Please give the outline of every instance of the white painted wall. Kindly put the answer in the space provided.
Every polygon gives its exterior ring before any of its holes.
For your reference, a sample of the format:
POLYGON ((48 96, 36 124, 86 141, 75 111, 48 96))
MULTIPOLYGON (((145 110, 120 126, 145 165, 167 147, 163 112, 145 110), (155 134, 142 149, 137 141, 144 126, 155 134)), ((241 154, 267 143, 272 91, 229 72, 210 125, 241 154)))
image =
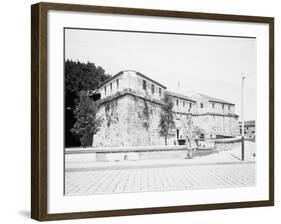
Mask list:
MULTIPOLYGON (((162 87, 158 85, 154 82, 150 81, 150 80, 139 75, 134 71, 127 71, 125 73, 127 77, 128 83, 129 81, 127 89, 128 88, 129 88, 136 92, 139 95, 147 97, 152 99, 161 100, 161 99, 163 96, 163 91, 164 91, 163 87, 162 87), (146 83, 146 88, 144 91, 143 86, 143 81, 147 82, 146 83), (159 94, 159 88, 161 88, 161 97, 159 94), (154 87, 154 94, 152 91, 152 84, 154 87)), ((149 78, 150 78, 150 74, 142 74, 149 78)), ((162 80, 154 80, 154 81, 158 82, 162 80)))
POLYGON ((126 78, 128 78, 122 73, 114 79, 109 82, 105 83, 104 85, 100 87, 98 91, 101 95, 101 99, 103 99, 107 97, 115 95, 116 93, 121 91, 127 88, 127 82, 126 78), (118 81, 119 84, 117 84, 117 79, 118 81), (106 87, 106 92, 105 90, 106 87))
MULTIPOLYGON (((101 99, 115 95, 117 92, 121 92, 127 89, 131 90, 135 93, 139 95, 147 97, 153 99, 159 100, 163 97, 164 89, 164 88, 154 82, 153 82, 148 79, 141 76, 136 73, 137 71, 128 70, 124 70, 120 75, 108 82, 101 86, 99 90, 99 93, 101 93, 101 99), (146 88, 144 91, 143 87, 143 83, 144 79, 146 83, 146 88), (152 84, 154 87, 154 92, 152 92, 152 84), (159 88, 161 88, 161 96, 159 93, 159 88), (117 88, 117 80, 119 80, 119 84, 117 88), (105 90, 106 87, 106 92, 105 90)), ((149 77, 149 74, 147 74, 147 77, 149 77)), ((154 80, 157 81, 159 80, 154 80)))
POLYGON ((172 98, 173 106, 173 111, 183 113, 197 113, 197 107, 195 102, 190 101, 181 99, 182 98, 178 98, 173 96, 170 98, 172 98), (190 106, 191 103, 191 108, 190 106), (178 104, 177 102, 178 100, 178 104))

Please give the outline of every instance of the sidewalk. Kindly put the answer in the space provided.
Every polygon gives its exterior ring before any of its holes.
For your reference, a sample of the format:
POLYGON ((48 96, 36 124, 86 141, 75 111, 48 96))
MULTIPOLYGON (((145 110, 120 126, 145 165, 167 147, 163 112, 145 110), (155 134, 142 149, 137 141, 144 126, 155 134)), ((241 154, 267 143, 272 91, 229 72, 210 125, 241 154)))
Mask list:
POLYGON ((255 186, 256 182, 255 163, 241 163, 211 165, 189 165, 179 166, 179 162, 176 166, 151 167, 137 168, 132 167, 128 168, 107 169, 95 170, 90 170, 78 172, 65 172, 65 195, 81 195, 100 194, 119 193, 142 192, 163 191, 186 190, 236 187, 244 187, 255 186))

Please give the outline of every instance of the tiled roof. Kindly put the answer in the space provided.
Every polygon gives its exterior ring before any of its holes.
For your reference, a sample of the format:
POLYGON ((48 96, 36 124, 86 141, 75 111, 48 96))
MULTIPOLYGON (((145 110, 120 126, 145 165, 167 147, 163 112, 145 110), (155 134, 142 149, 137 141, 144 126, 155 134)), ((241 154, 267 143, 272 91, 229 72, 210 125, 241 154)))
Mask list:
POLYGON ((166 91, 167 94, 171 96, 172 96, 185 100, 193 102, 195 102, 197 101, 185 95, 178 93, 170 91, 166 91))
POLYGON ((190 98, 192 98, 192 95, 196 95, 200 97, 202 97, 206 99, 210 102, 222 103, 223 104, 236 105, 232 103, 224 100, 213 97, 203 94, 195 92, 191 93, 193 94, 186 94, 189 95, 190 98))
POLYGON ((100 88, 107 83, 113 80, 122 74, 123 74, 123 71, 121 71, 116 74, 112 76, 107 79, 102 83, 97 87, 100 88))
POLYGON ((224 100, 209 96, 199 93, 199 95, 201 95, 203 97, 208 99, 208 101, 212 102, 216 102, 226 104, 235 105, 232 103, 228 102, 224 100))
POLYGON ((165 88, 167 87, 162 84, 150 78, 139 72, 132 70, 125 70, 118 72, 118 73, 104 81, 98 88, 102 87, 104 85, 109 82, 113 80, 125 72, 131 72, 129 71, 133 72, 138 75, 160 86, 165 89, 167 89, 165 88))
MULTIPOLYGON (((235 105, 234 103, 228 102, 224 100, 213 97, 203 94, 194 92, 193 94, 183 94, 170 91, 166 91, 169 95, 180 98, 186 100, 194 102, 196 102, 196 98, 194 97, 193 99, 192 95, 196 95, 207 99, 208 101, 231 105, 235 105)), ((158 82, 139 72, 132 70, 124 70, 119 72, 118 73, 104 81, 98 88, 102 87, 104 85, 109 82, 113 80, 125 72, 133 72, 138 75, 147 80, 156 84, 160 86, 164 89, 167 87, 158 82)))

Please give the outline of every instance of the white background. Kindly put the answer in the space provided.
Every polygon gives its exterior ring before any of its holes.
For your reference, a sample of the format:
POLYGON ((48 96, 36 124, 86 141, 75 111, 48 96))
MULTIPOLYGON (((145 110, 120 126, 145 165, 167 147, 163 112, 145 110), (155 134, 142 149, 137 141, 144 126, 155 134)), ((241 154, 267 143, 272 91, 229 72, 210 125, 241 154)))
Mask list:
MULTIPOLYGON (((1 80, 0 84, 1 98, 1 108, 0 112, 1 124, 1 155, 0 159, 1 173, 0 189, 1 223, 34 223, 34 221, 29 219, 30 211, 30 5, 36 1, 19 1, 2 2, 1 13, 1 39, 0 43, 1 61, 1 80)), ((281 124, 278 115, 275 119, 276 129, 276 152, 275 156, 276 160, 276 206, 264 208, 237 209, 174 214, 169 214, 108 218, 64 221, 60 223, 108 223, 144 223, 148 222, 175 223, 241 223, 279 223, 278 219, 281 218, 280 196, 279 192, 280 186, 280 163, 278 163, 280 141, 279 130, 281 124)), ((276 17, 275 35, 276 40, 280 39, 280 32, 279 15, 280 7, 277 1, 272 0, 262 1, 238 0, 199 0, 189 1, 171 0, 147 1, 143 0, 133 1, 67 1, 72 3, 106 5, 132 7, 152 8, 176 10, 196 11, 237 14, 259 15, 276 17)), ((277 87, 280 82, 278 61, 279 61, 280 46, 278 42, 275 45, 276 67, 275 71, 276 95, 277 99, 281 92, 277 87)), ((280 104, 276 101, 276 115, 280 113, 280 104)))
MULTIPOLYGON (((244 201, 264 200, 268 199, 268 149, 268 129, 268 97, 268 25, 261 24, 261 25, 245 23, 235 23, 211 21, 186 20, 178 19, 168 20, 165 18, 156 18, 116 15, 107 15, 83 13, 69 13, 57 11, 51 11, 48 15, 48 111, 48 213, 59 213, 98 210, 125 209, 134 208, 185 205, 198 204, 203 204, 244 201), (256 87, 258 100, 256 110, 258 120, 256 129, 257 139, 257 182, 255 187, 204 189, 196 191, 167 191, 124 194, 80 196, 72 197, 63 195, 63 106, 63 65, 62 61, 63 55, 63 27, 71 27, 97 28, 108 28, 118 30, 151 30, 161 32, 183 32, 228 35, 255 36, 257 43, 257 83, 253 83, 256 87)), ((158 79, 165 77, 165 73, 162 74, 158 79)))

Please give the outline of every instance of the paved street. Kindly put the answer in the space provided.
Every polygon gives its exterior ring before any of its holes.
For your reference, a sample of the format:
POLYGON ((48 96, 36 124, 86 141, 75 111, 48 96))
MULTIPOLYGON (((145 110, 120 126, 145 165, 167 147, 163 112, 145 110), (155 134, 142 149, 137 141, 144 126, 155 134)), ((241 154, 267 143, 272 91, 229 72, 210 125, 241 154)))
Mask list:
POLYGON ((112 193, 139 192, 150 191, 161 191, 185 189, 216 188, 230 187, 251 186, 255 185, 255 163, 231 163, 229 164, 212 164, 194 165, 166 166, 130 167, 115 169, 100 169, 85 171, 69 171, 65 173, 65 191, 66 195, 99 194, 112 193))

